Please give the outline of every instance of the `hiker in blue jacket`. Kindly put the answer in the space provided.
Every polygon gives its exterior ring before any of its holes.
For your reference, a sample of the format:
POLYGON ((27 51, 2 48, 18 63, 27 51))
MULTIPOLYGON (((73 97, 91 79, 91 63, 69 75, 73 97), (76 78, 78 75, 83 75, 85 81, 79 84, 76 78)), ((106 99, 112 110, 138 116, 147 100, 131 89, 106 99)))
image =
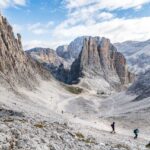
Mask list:
POLYGON ((137 139, 138 137, 139 129, 134 129, 134 131, 133 131, 135 135, 134 139, 137 139))

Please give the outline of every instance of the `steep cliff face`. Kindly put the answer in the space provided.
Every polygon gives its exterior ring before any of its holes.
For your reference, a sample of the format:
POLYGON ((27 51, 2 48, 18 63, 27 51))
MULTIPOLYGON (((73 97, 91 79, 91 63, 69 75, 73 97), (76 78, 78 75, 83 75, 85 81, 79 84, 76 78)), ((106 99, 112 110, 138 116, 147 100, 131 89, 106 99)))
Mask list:
POLYGON ((28 51, 27 49, 26 54, 30 55, 33 59, 37 60, 41 63, 49 64, 51 66, 58 66, 63 63, 65 63, 63 59, 57 55, 55 51, 49 48, 34 48, 29 50, 28 51))
POLYGON ((33 49, 26 51, 26 54, 30 56, 35 60, 39 62, 43 67, 50 71, 50 72, 57 80, 65 82, 67 81, 68 71, 70 66, 69 62, 68 62, 64 59, 63 58, 58 56, 56 52, 56 51, 53 50, 49 48, 33 48, 33 49))
POLYGON ((146 40, 148 41, 128 41, 121 43, 116 43, 115 46, 117 47, 118 51, 124 54, 127 60, 128 66, 129 64, 129 69, 136 74, 139 74, 143 72, 143 73, 148 70, 150 69, 150 40, 146 40))
POLYGON ((70 59, 70 55, 68 51, 68 45, 61 45, 63 46, 59 46, 56 50, 57 55, 60 57, 66 59, 64 60, 69 60, 70 59))
POLYGON ((133 75, 128 71, 126 63, 126 60, 123 55, 119 52, 117 52, 117 49, 111 44, 109 39, 98 37, 93 37, 88 36, 84 37, 81 37, 76 39, 68 45, 66 50, 61 50, 65 48, 59 47, 56 52, 50 49, 38 48, 33 49, 26 52, 28 54, 33 58, 37 60, 41 63, 47 68, 48 68, 55 78, 68 84, 79 83, 83 86, 94 90, 101 89, 105 90, 106 89, 118 89, 123 86, 127 86, 132 80, 133 75), (69 65, 72 61, 74 62, 69 66, 69 65), (68 57, 66 58, 62 58, 66 56, 68 57), (67 66, 66 63, 69 67, 65 67, 67 66), (59 56, 57 55, 59 52, 59 56), (66 55, 66 53, 68 54, 70 55, 66 55), (74 51, 77 50, 76 52, 74 51))
POLYGON ((41 67, 38 63, 34 61, 29 57, 27 57, 22 49, 21 39, 21 35, 19 34, 17 34, 17 39, 14 35, 12 28, 4 17, 0 15, 0 82, 3 83, 5 82, 13 86, 16 84, 27 87, 32 87, 36 84, 38 83, 37 78, 35 77, 40 76, 46 78, 49 76, 41 67), (46 73, 45 74, 45 75, 42 74, 46 73))
POLYGON ((135 100, 138 101, 143 99, 146 98, 150 97, 150 70, 148 70, 144 73, 139 75, 138 79, 137 79, 129 89, 129 92, 136 93, 138 95, 135 100))
POLYGON ((74 62, 71 67, 71 70, 69 76, 68 82, 71 83, 77 83, 81 78, 81 81, 83 77, 89 79, 103 79, 110 87, 114 87, 118 85, 125 85, 131 82, 131 74, 127 71, 126 61, 124 57, 121 53, 117 52, 116 48, 111 44, 109 39, 97 37, 85 37, 81 52, 78 58, 74 62))
POLYGON ((84 38, 87 36, 82 36, 80 37, 79 37, 74 40, 68 45, 59 46, 56 50, 56 52, 58 55, 59 56, 63 58, 67 61, 70 62, 70 66, 72 62, 76 59, 77 59, 82 49, 83 44, 84 40, 84 38))

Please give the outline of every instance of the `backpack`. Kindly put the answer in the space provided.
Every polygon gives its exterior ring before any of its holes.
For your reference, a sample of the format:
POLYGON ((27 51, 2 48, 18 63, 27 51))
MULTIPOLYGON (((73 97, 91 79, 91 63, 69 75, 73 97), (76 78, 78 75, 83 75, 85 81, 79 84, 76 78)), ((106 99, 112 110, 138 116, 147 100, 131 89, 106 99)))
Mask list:
POLYGON ((139 133, 139 131, 140 130, 136 129, 135 128, 134 133, 139 133))

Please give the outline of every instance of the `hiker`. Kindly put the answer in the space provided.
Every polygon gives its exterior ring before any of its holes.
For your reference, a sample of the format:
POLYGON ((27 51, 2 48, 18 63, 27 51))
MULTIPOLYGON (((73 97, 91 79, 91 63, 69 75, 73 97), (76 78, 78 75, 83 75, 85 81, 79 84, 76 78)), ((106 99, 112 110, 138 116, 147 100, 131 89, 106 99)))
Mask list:
POLYGON ((134 139, 137 139, 138 137, 139 129, 134 129, 134 131, 133 131, 135 135, 134 139))
POLYGON ((112 132, 110 133, 116 133, 115 130, 115 123, 114 121, 111 125, 112 129, 112 132))
POLYGON ((64 113, 63 109, 62 111, 62 115, 64 113))

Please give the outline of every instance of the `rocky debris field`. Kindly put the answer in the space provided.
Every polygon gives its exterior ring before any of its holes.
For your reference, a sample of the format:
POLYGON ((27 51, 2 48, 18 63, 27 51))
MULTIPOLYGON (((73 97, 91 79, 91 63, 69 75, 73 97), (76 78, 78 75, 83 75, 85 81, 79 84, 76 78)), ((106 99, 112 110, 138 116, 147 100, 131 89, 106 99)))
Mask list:
POLYGON ((81 132, 77 131, 70 127, 68 127, 67 123, 51 122, 45 121, 41 119, 32 118, 26 117, 23 113, 17 112, 15 112, 11 110, 0 109, 0 150, 72 150, 124 150, 128 150, 132 149, 128 146, 124 144, 101 143, 101 142, 96 140, 95 138, 90 135, 86 136, 81 132))

